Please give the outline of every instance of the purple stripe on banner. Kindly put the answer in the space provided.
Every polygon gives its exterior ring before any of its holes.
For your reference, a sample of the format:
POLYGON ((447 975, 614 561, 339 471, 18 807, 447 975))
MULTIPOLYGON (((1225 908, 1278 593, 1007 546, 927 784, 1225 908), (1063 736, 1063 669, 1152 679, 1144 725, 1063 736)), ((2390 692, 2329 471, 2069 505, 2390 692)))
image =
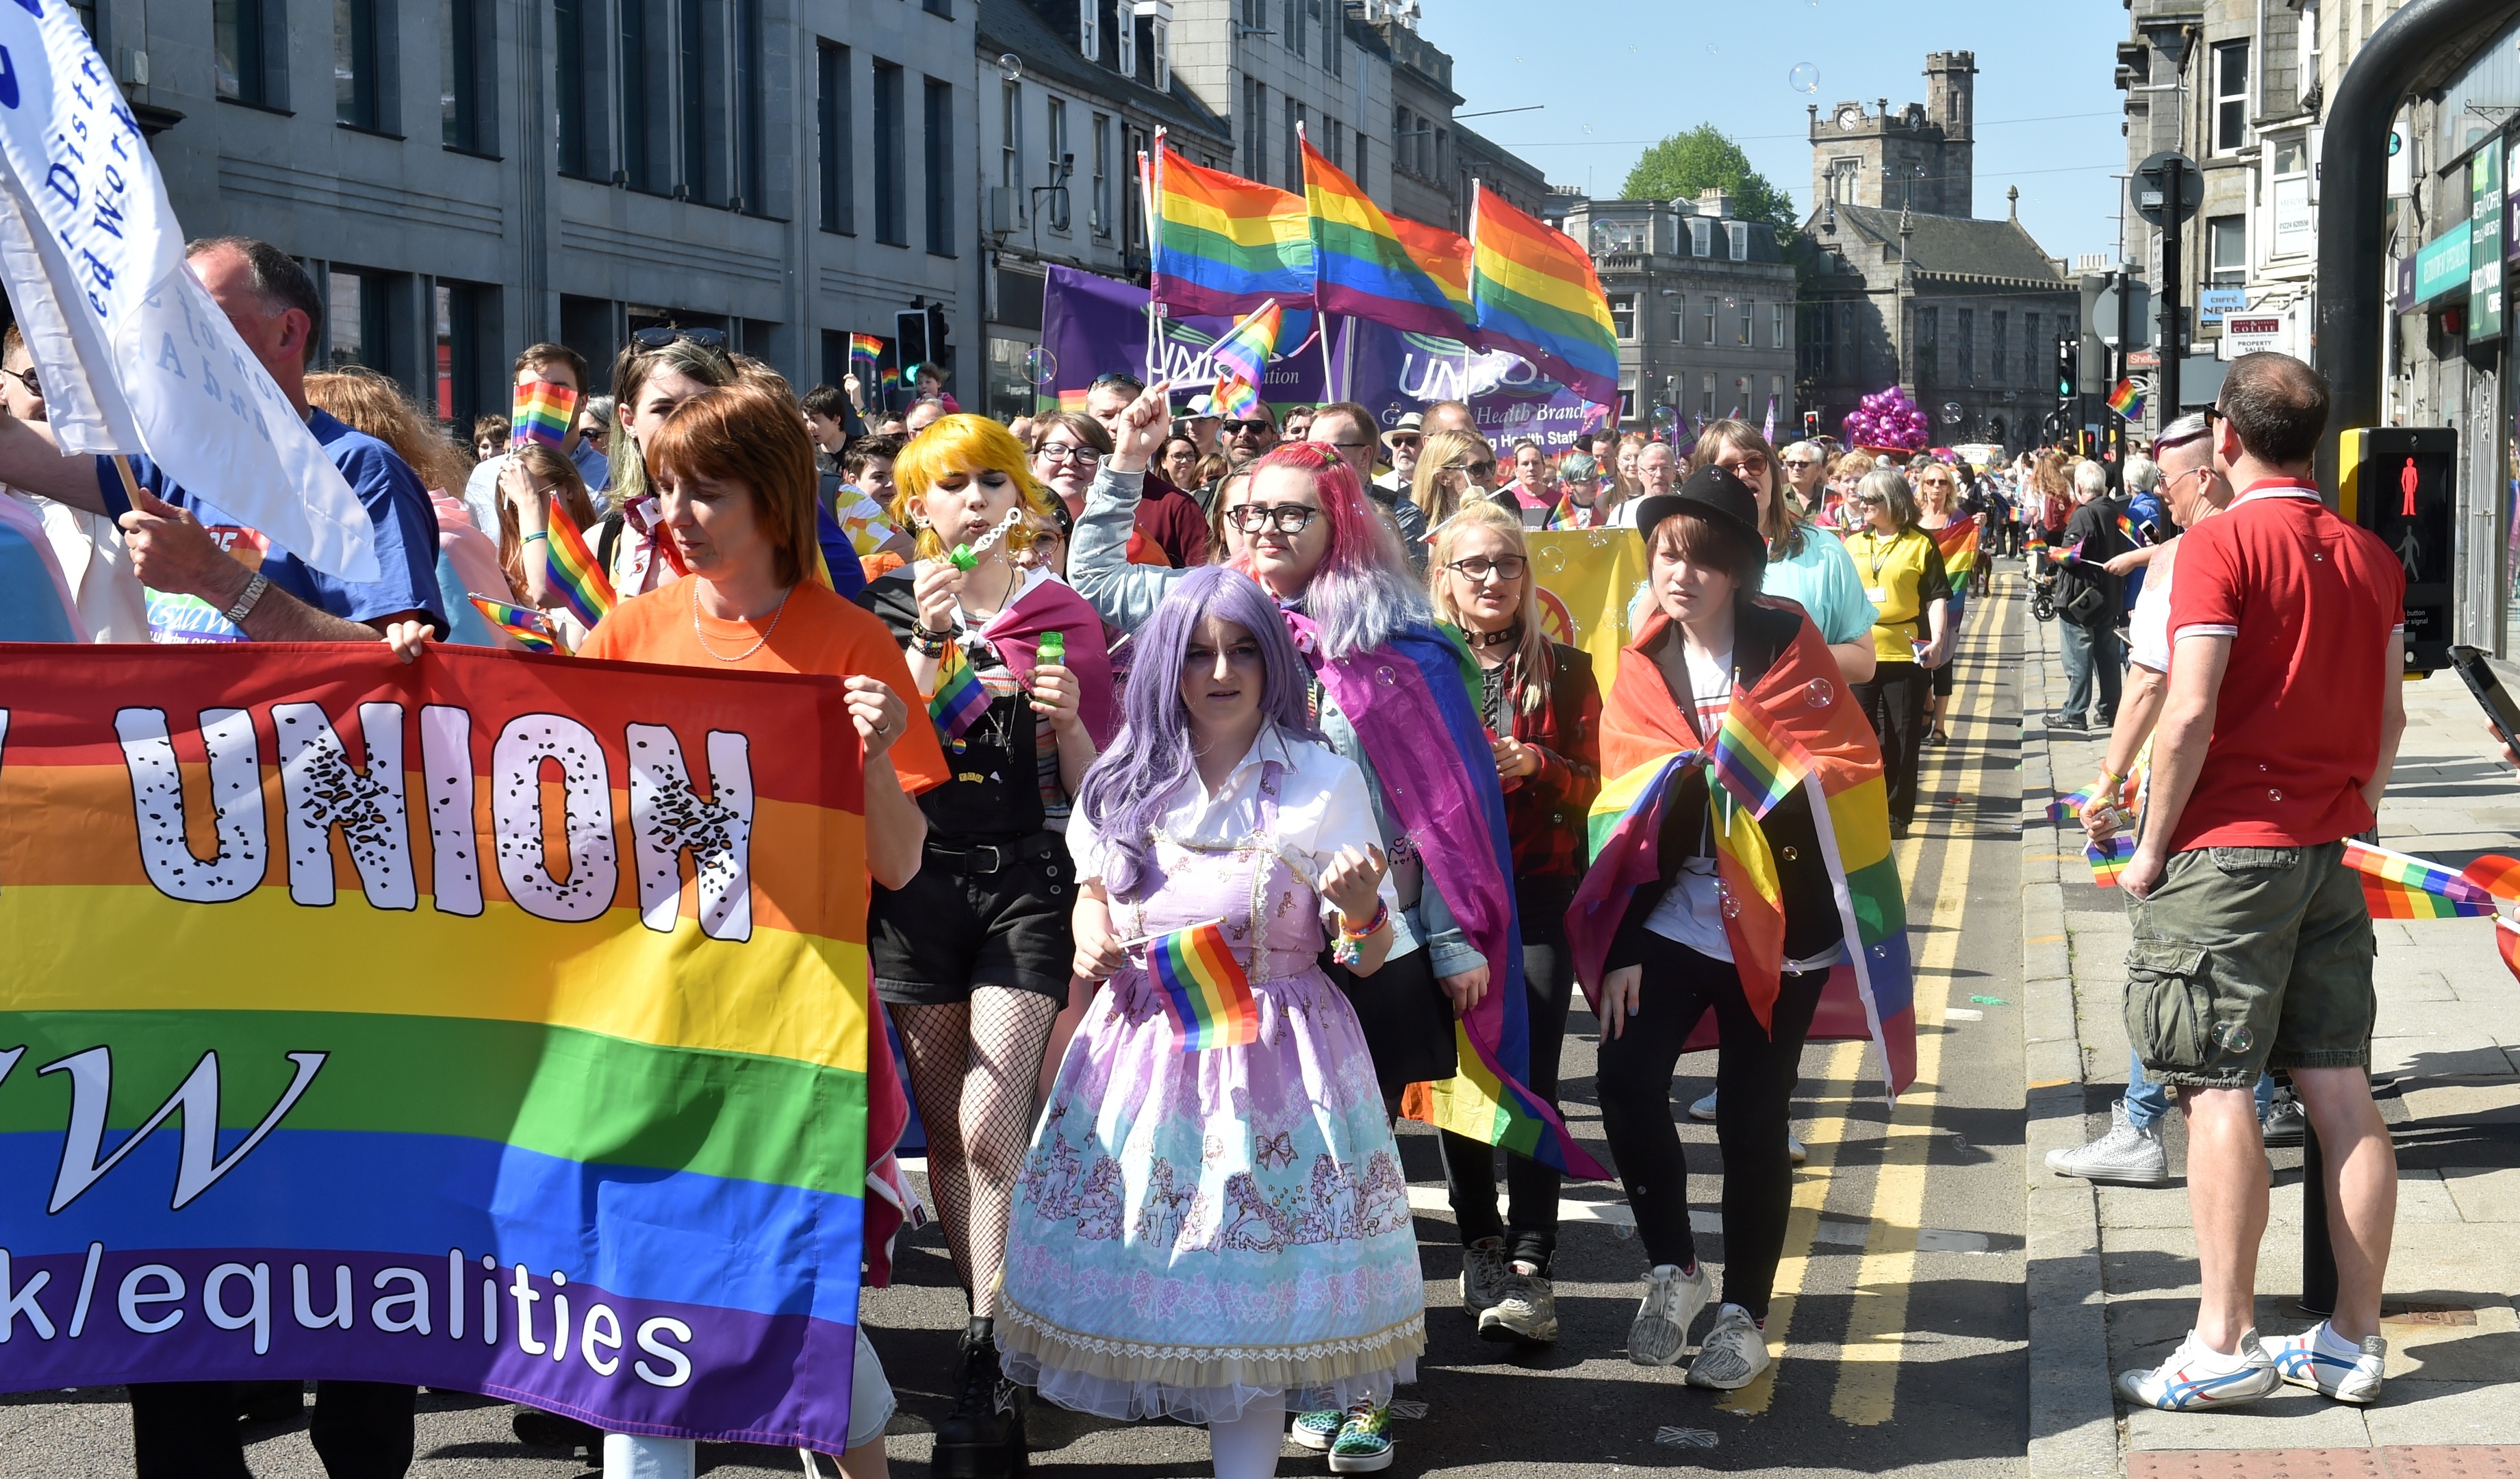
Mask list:
POLYGON ((91 1279, 87 1254, 0 1255, 17 1305, 0 1390, 20 1391, 168 1380, 333 1378, 420 1384, 480 1393, 574 1415, 611 1432, 844 1450, 856 1339, 853 1325, 797 1315, 763 1315, 673 1302, 631 1299, 584 1281, 558 1282, 548 1268, 483 1270, 479 1248, 439 1248, 401 1255, 283 1248, 152 1250, 102 1248, 91 1279), (351 1299, 340 1304, 344 1269, 351 1299))

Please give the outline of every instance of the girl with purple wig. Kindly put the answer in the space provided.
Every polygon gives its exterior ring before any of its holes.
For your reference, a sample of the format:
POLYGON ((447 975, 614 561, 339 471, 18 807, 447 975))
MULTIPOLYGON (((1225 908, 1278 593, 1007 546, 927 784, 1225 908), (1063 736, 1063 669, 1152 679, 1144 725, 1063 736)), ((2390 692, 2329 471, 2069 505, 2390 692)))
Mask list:
POLYGON ((1210 566, 1185 573, 1140 631, 1123 731, 1084 779, 1066 837, 1081 889, 1073 919, 1078 976, 1104 982, 1068 1049, 1016 1184, 996 1329, 1009 1373, 1063 1406, 1116 1419, 1169 1416, 1209 1425, 1218 1479, 1274 1475, 1287 1406, 1364 1415, 1355 1455, 1389 1460, 1382 1413, 1424 1347, 1422 1290, 1404 1177, 1367 1043, 1347 997, 1318 963, 1332 938, 1351 975, 1373 976, 1391 949, 1396 907, 1363 773, 1327 743, 1308 716, 1310 675, 1271 596, 1242 572, 1210 566), (1164 935, 1214 921, 1252 990, 1258 1034, 1251 1043, 1186 1052, 1184 1025, 1146 963, 1164 935))

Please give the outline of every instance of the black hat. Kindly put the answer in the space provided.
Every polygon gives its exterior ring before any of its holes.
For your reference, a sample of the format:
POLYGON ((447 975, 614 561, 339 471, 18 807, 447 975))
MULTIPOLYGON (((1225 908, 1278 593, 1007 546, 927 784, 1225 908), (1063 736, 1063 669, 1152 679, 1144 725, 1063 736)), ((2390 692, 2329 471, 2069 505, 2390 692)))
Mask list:
POLYGON ((1689 475, 1675 493, 1651 495, 1639 501, 1636 526, 1647 539, 1662 520, 1686 512, 1707 518, 1715 525, 1747 538, 1764 551, 1765 537, 1761 530, 1756 494, 1736 474, 1719 465, 1709 464, 1689 475))

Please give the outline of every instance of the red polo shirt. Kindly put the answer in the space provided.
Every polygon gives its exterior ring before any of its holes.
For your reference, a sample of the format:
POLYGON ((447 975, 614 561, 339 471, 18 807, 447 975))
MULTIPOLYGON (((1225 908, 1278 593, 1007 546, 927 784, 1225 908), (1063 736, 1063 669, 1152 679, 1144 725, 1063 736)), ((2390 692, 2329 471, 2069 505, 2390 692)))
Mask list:
POLYGON ((2390 636, 2403 631, 2406 579, 2401 563, 2375 536, 2328 511, 2313 485, 2276 478, 2252 484, 2222 514, 2182 536, 2169 620, 2175 675, 2181 638, 2226 636, 2233 644, 2218 696, 2215 726, 2197 784, 2169 839, 2173 852, 2207 846, 2307 846, 2337 840, 2371 828, 2375 818, 2360 792, 2379 762, 2383 695, 2404 676, 2387 665, 2390 636))

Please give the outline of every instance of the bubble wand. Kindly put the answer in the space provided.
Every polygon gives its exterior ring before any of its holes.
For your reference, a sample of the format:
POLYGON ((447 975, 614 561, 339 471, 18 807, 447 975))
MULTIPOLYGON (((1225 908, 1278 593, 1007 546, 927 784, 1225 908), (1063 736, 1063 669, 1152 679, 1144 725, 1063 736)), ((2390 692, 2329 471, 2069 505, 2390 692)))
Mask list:
POLYGON ((1019 503, 1005 518, 987 532, 974 544, 956 546, 947 558, 957 569, 968 572, 976 567, 979 555, 1000 542, 1010 529, 1024 517, 1025 511, 1019 503))

